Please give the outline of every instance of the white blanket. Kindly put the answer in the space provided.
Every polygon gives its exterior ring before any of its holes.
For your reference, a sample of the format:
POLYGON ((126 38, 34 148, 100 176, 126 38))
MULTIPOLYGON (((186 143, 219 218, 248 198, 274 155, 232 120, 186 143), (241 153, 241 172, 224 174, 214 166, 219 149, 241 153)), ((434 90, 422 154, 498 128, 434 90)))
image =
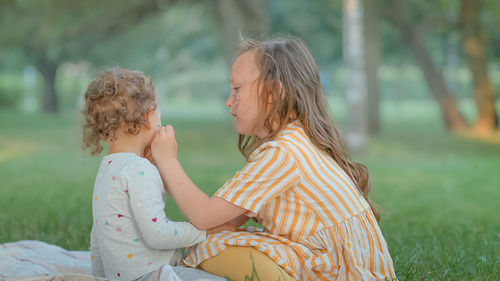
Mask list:
MULTIPOLYGON (((84 281, 105 280, 92 276, 90 257, 89 251, 69 251, 57 246, 38 241, 26 240, 22 241, 0 244, 0 280, 49 280, 84 281)), ((181 267, 172 267, 168 265, 164 265, 160 269, 149 274, 140 279, 142 281, 154 280, 169 281, 188 281, 196 280, 200 281, 205 280, 224 281, 225 279, 205 272, 197 269, 181 267)))

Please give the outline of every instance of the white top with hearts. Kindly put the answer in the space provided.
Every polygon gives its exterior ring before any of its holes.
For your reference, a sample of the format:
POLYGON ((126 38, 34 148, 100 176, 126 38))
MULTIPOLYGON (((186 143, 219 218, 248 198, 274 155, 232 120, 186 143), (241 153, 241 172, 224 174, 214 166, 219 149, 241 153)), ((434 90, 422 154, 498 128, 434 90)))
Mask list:
POLYGON ((180 254, 179 248, 191 246, 206 239, 206 232, 198 230, 191 224, 187 222, 175 222, 168 219, 164 212, 165 202, 165 192, 161 178, 155 166, 146 159, 131 153, 117 153, 104 156, 100 165, 95 181, 92 204, 93 220, 90 248, 92 259, 92 269, 95 276, 113 279, 130 280, 136 279, 159 268, 165 264, 175 264, 180 254))

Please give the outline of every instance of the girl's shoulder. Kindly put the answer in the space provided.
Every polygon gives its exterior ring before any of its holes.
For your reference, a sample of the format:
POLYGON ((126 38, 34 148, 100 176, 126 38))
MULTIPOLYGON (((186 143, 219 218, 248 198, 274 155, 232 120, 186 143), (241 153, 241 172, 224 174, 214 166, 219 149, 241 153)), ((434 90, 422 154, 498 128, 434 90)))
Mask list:
POLYGON ((264 155, 272 153, 277 151, 285 155, 290 155, 292 156, 298 153, 306 153, 312 149, 314 149, 312 144, 310 140, 302 127, 298 121, 296 121, 289 124, 279 131, 273 139, 265 142, 257 148, 254 151, 249 157, 249 161, 254 161, 261 158, 264 155))
POLYGON ((273 140, 267 141, 262 144, 252 152, 248 159, 249 162, 253 162, 261 159, 271 155, 288 155, 290 150, 290 148, 285 139, 275 139, 273 140))
POLYGON ((308 138, 306 133, 299 121, 295 121, 291 123, 290 123, 277 133, 273 140, 277 141, 286 142, 292 141, 295 140, 307 139, 308 138))

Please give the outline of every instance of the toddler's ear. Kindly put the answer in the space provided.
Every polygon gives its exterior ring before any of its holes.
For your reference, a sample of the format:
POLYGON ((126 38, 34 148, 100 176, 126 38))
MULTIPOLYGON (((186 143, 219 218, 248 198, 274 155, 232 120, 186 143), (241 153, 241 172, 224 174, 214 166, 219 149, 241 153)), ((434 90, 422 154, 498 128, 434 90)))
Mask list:
POLYGON ((151 124, 153 116, 154 112, 155 114, 154 110, 148 110, 145 114, 146 122, 144 126, 149 130, 149 128, 150 130, 152 126, 151 124))

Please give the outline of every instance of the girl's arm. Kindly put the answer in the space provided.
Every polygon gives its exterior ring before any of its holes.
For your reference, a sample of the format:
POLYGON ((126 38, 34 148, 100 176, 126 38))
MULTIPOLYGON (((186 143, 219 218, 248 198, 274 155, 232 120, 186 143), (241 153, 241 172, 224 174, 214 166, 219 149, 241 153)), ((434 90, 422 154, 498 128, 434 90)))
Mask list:
MULTIPOLYGON (((130 202, 131 214, 121 214, 121 216, 130 216, 135 221, 140 232, 143 240, 149 247, 156 249, 174 249, 191 246, 205 240, 207 232, 196 229, 191 223, 170 221, 166 216, 164 209, 165 207, 162 194, 163 188, 160 178, 156 169, 146 160, 142 160, 130 163, 123 168, 122 173, 123 178, 127 185, 127 191, 121 194, 123 197, 128 195, 130 202)), ((120 219, 120 213, 117 218, 120 219)))
POLYGON ((250 219, 250 217, 244 214, 242 214, 228 222, 227 223, 236 229, 245 223, 250 219))
MULTIPOLYGON (((154 166, 158 168, 158 166, 152 154, 151 149, 151 145, 147 145, 143 153, 144 158, 145 158, 150 161, 150 163, 154 165, 154 166)), ((163 187, 164 185, 165 189, 169 195, 171 195, 170 194, 165 182, 164 182, 162 178, 163 187)))
POLYGON ((237 217, 244 214, 247 210, 218 197, 214 196, 211 198, 198 188, 190 179, 186 174, 177 159, 177 144, 175 139, 174 130, 170 125, 159 129, 151 145, 151 149, 159 171, 162 178, 167 187, 170 194, 183 213, 195 227, 206 230, 218 226, 236 218, 237 217))
POLYGON ((248 222, 249 217, 245 215, 240 215, 232 220, 227 222, 223 224, 207 230, 207 235, 210 234, 222 231, 230 231, 235 232, 238 228, 240 226, 246 222, 247 220, 248 222))
POLYGON ((193 225, 199 229, 206 230, 223 224, 245 213, 247 210, 218 197, 214 196, 211 198, 198 188, 189 178, 185 173, 179 162, 174 158, 165 158, 158 161, 158 168, 163 179, 169 189, 170 194, 183 213, 193 225))

